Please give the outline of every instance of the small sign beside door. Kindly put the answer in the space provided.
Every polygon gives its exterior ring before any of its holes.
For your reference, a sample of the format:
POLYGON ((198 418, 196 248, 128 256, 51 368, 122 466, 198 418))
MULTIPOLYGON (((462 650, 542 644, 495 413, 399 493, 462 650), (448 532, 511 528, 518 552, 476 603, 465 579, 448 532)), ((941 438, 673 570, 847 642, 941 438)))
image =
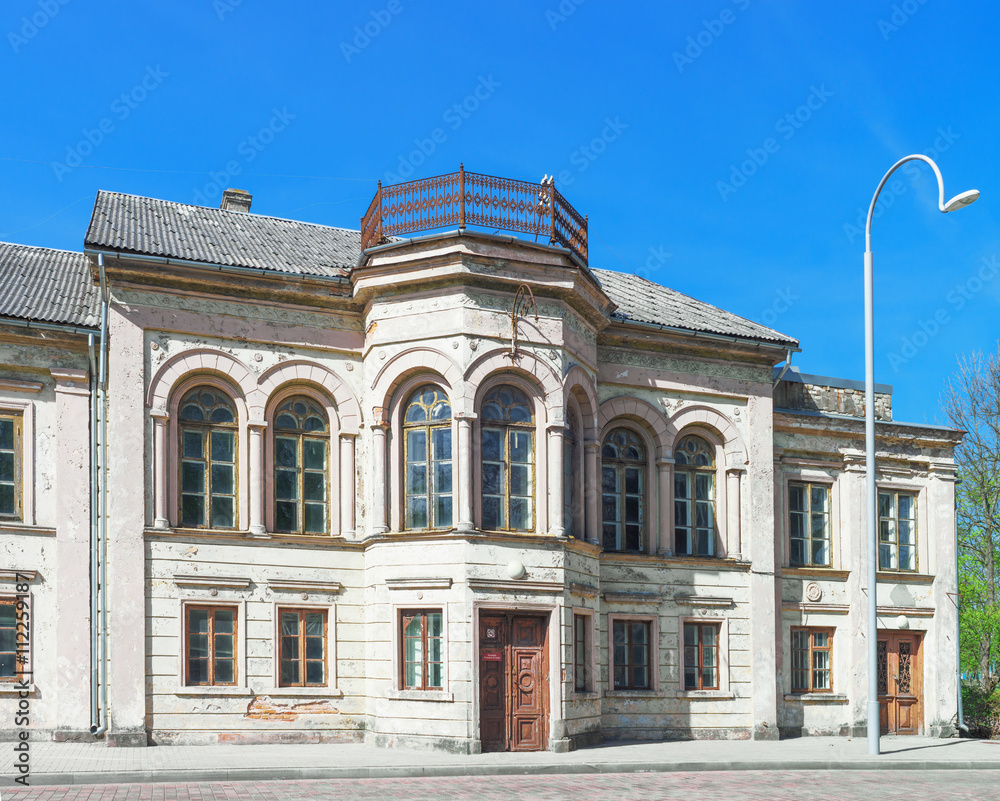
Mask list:
POLYGON ((483 651, 481 654, 482 661, 497 662, 502 661, 502 653, 499 651, 483 651))

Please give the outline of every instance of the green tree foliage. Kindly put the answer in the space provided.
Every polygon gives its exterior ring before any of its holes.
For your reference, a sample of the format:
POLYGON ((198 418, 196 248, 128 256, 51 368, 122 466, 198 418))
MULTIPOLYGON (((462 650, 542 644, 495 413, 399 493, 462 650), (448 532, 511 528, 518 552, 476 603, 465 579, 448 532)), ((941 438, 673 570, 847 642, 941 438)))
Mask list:
POLYGON ((958 371, 949 385, 944 401, 945 409, 953 425, 968 432, 955 454, 961 483, 957 487, 957 517, 959 544, 959 609, 963 674, 989 696, 1000 682, 1000 546, 1000 346, 996 353, 986 356, 978 352, 960 359, 958 371))

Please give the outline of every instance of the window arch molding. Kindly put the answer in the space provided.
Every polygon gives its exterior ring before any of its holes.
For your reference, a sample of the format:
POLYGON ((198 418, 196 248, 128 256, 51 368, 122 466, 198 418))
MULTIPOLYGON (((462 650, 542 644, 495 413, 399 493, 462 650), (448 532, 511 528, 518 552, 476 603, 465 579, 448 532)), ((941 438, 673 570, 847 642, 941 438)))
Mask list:
POLYGON ((179 510, 180 496, 178 476, 180 468, 180 450, 179 446, 180 430, 179 407, 182 400, 190 390, 200 386, 211 387, 223 393, 232 401, 237 413, 236 435, 237 495, 235 530, 244 530, 249 516, 249 491, 247 434, 248 410, 245 398, 239 387, 226 378, 214 373, 194 373, 184 377, 173 386, 167 401, 167 445, 164 455, 156 454, 154 469, 164 469, 168 491, 167 518, 172 526, 178 526, 180 522, 179 510))
MULTIPOLYGON (((187 381, 192 374, 214 375, 234 386, 245 404, 256 388, 256 382, 250 370, 239 360, 227 353, 209 348, 194 348, 177 354, 169 358, 159 368, 150 383, 146 397, 147 406, 155 411, 169 411, 171 400, 180 390, 180 384, 187 381)), ((234 390, 229 390, 230 394, 234 394, 234 390)))
POLYGON ((742 437, 732 422, 717 410, 704 406, 690 406, 679 410, 667 420, 667 436, 669 443, 669 455, 672 455, 674 445, 681 437, 683 431, 689 427, 695 427, 712 433, 714 440, 723 449, 718 462, 730 468, 743 467, 748 463, 748 452, 742 437))
MULTIPOLYGON (((643 509, 644 527, 642 533, 641 553, 656 553, 659 531, 659 512, 661 500, 657 483, 656 450, 656 441, 655 436, 644 423, 633 418, 622 417, 609 420, 602 427, 599 439, 601 453, 599 464, 603 476, 603 446, 607 437, 617 430, 623 430, 631 433, 637 437, 644 451, 644 460, 643 465, 645 472, 643 492, 643 509)), ((603 512, 599 524, 603 532, 603 512)), ((598 493, 602 492, 602 484, 598 483, 598 493)), ((603 533, 597 542, 603 545, 603 533)))
POLYGON ((619 396, 601 403, 598 420, 602 442, 609 429, 609 423, 616 419, 631 420, 642 426, 652 441, 653 451, 657 458, 670 456, 672 441, 669 435, 667 423, 662 412, 651 404, 638 398, 619 396))
POLYGON ((502 383, 504 375, 522 380, 526 391, 530 388, 530 396, 545 409, 545 418, 561 419, 564 402, 563 383, 554 367, 529 350, 519 351, 516 367, 511 367, 510 348, 500 348, 480 356, 466 371, 464 384, 466 408, 478 412, 479 404, 486 391, 493 386, 490 382, 498 380, 502 383))
MULTIPOLYGON (((548 530, 548 466, 549 462, 547 428, 551 418, 546 403, 544 389, 531 374, 518 370, 512 370, 508 363, 505 372, 497 371, 487 376, 477 387, 473 406, 476 416, 473 429, 472 446, 472 469, 473 515, 477 526, 482 528, 482 427, 481 404, 490 391, 500 386, 508 385, 522 392, 533 405, 534 425, 532 429, 534 454, 534 495, 533 499, 534 521, 533 533, 548 530)), ((559 416, 553 424, 563 425, 561 409, 559 416)))
POLYGON ((274 421, 278 410, 284 402, 294 397, 305 397, 316 403, 327 414, 329 442, 327 460, 328 484, 327 488, 328 510, 327 514, 328 530, 324 536, 339 534, 340 508, 339 488, 340 484, 339 436, 342 432, 337 406, 324 388, 312 384, 293 381, 282 385, 273 391, 268 398, 263 417, 267 425, 264 441, 264 474, 265 524, 268 531, 275 531, 275 474, 274 421))
POLYGON ((447 397, 452 409, 451 424, 453 476, 452 480, 453 506, 453 527, 458 518, 458 494, 463 491, 458 470, 458 428, 454 389, 443 374, 424 369, 396 379, 389 402, 389 477, 389 528, 394 531, 401 531, 405 529, 403 484, 405 480, 403 420, 406 404, 413 392, 424 386, 434 386, 447 397))
POLYGON ((315 387, 327 397, 327 402, 332 399, 337 421, 336 427, 340 434, 359 434, 361 422, 360 406, 353 392, 334 372, 324 365, 306 360, 289 360, 273 366, 262 374, 250 398, 251 413, 263 417, 271 402, 272 396, 288 383, 315 387))
POLYGON ((422 376, 426 377, 424 383, 439 384, 446 390, 454 413, 463 410, 458 407, 460 399, 460 390, 463 380, 460 368, 445 354, 433 348, 420 347, 407 349, 391 358, 382 368, 371 383, 373 399, 383 407, 392 409, 393 404, 402 403, 401 396, 407 396, 416 386, 415 381, 419 382, 422 376))

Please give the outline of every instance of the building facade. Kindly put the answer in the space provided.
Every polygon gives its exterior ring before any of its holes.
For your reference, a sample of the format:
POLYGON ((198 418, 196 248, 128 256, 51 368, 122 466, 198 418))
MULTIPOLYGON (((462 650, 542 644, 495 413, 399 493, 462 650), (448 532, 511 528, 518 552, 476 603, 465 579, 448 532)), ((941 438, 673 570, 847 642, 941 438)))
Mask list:
MULTIPOLYGON (((104 738, 108 744, 353 741, 457 750, 564 750, 606 740, 862 733, 867 704, 863 393, 854 382, 808 376, 788 367, 796 340, 638 277, 589 267, 584 224, 567 238, 556 230, 559 194, 545 186, 550 243, 470 229, 463 215, 456 229, 403 239, 363 218, 360 232, 254 215, 247 194, 228 190, 220 210, 99 192, 82 254, 0 244, 0 548, 0 732, 9 737, 20 692, 30 699, 33 730, 62 739, 104 738)), ((880 387, 877 404, 880 531, 878 683, 885 731, 953 735, 957 694, 953 452, 961 432, 892 421, 890 388, 880 387)), ((372 209, 388 209, 380 188, 372 209)))

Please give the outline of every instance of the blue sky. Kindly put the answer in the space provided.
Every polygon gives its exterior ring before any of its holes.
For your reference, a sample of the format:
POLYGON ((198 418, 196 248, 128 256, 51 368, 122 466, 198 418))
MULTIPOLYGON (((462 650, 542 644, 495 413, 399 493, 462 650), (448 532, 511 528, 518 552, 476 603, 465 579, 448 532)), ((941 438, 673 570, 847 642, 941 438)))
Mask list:
POLYGON ((997 80, 1000 70, 995 3, 895 2, 790 3, 753 0, 616 4, 600 0, 513 0, 500 4, 380 0, 329 4, 224 0, 91 4, 76 0, 7 0, 0 18, 3 114, 0 137, 0 240, 80 250, 95 192, 104 189, 217 206, 221 189, 231 185, 253 192, 253 212, 355 228, 379 180, 433 175, 458 169, 532 179, 555 173, 560 190, 590 221, 592 267, 631 271, 792 335, 804 348, 793 360, 804 372, 863 378, 863 217, 880 178, 897 159, 914 151, 934 156, 944 173, 946 196, 976 186, 983 200, 956 214, 937 213, 934 175, 924 166, 898 172, 874 227, 877 380, 893 384, 896 419, 943 423, 938 401, 959 353, 997 348, 1000 259, 997 80))

